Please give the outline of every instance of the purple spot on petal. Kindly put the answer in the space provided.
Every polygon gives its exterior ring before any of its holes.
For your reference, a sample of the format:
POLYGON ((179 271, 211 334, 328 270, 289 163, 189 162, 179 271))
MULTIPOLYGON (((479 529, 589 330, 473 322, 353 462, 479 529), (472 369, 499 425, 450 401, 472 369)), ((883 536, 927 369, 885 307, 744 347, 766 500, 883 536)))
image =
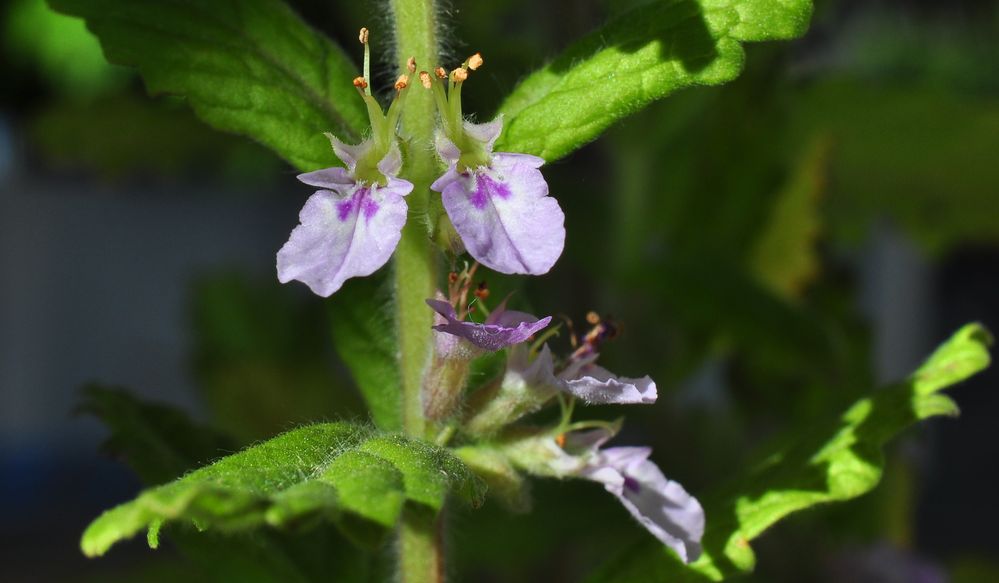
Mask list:
POLYGON ((487 174, 483 172, 476 175, 476 189, 472 194, 469 200, 474 207, 481 210, 486 207, 491 197, 498 197, 502 199, 507 199, 511 196, 511 192, 509 188, 505 183, 497 181, 487 174))
POLYGON ((370 197, 365 197, 361 202, 361 208, 365 218, 369 220, 376 214, 379 209, 379 205, 370 197))
POLYGON ((348 199, 343 200, 336 203, 337 215, 341 222, 346 221, 351 214, 354 206, 354 202, 353 197, 348 199))
POLYGON ((641 491, 641 486, 639 482, 633 478, 629 476, 624 476, 624 487, 633 493, 637 493, 641 491))
POLYGON ((347 221, 354 213, 359 211, 363 213, 366 219, 370 219, 376 214, 379 209, 379 205, 369 196, 370 189, 366 188, 359 188, 348 198, 337 202, 336 205, 337 216, 340 221, 347 221))

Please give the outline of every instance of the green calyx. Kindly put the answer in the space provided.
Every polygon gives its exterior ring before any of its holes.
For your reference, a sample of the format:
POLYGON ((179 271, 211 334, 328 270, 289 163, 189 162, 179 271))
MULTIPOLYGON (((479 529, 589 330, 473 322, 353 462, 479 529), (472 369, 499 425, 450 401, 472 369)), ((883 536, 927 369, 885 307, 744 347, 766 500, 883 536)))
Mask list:
POLYGON ((396 142, 396 132, 402 108, 402 93, 408 83, 401 78, 396 84, 397 92, 389 108, 387 113, 383 113, 381 106, 368 92, 360 91, 367 109, 371 126, 370 145, 358 159, 353 174, 358 181, 373 184, 386 185, 389 179, 379 170, 378 165, 389 153, 396 142))
POLYGON ((470 68, 469 63, 478 58, 475 68, 481 63, 481 58, 477 55, 465 61, 460 68, 454 70, 446 78, 442 78, 442 70, 438 69, 437 80, 432 80, 431 75, 425 72, 421 73, 421 80, 425 86, 432 89, 445 135, 458 149, 460 153, 457 169, 460 173, 469 169, 489 165, 491 158, 490 153, 481 142, 469 137, 465 131, 461 100, 461 90, 470 68))
POLYGON ((363 76, 354 79, 353 83, 365 104, 371 128, 371 133, 366 147, 356 161, 353 175, 358 181, 370 184, 387 185, 389 179, 378 168, 379 163, 390 153, 391 148, 395 146, 396 134, 402 108, 402 93, 408 87, 409 77, 403 73, 394 84, 396 94, 386 114, 372 95, 370 84, 370 59, 369 32, 367 28, 361 28, 359 35, 359 40, 364 48, 363 76))

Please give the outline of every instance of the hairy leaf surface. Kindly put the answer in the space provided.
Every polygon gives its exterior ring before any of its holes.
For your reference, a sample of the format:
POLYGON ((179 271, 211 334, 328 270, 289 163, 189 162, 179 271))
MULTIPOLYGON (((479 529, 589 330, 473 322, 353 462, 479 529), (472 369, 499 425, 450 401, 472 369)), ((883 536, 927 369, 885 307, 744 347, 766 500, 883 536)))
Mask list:
POLYGON ((88 556, 101 555, 117 542, 148 528, 150 544, 155 547, 160 525, 171 522, 194 524, 198 529, 241 530, 263 526, 292 527, 318 520, 333 520, 351 537, 374 541, 394 524, 408 501, 438 511, 449 491, 454 489, 476 505, 484 493, 478 481, 461 462, 444 449, 396 435, 376 434, 365 428, 343 423, 326 423, 302 427, 222 459, 170 483, 144 491, 138 498, 106 512, 87 527, 80 545, 88 556))

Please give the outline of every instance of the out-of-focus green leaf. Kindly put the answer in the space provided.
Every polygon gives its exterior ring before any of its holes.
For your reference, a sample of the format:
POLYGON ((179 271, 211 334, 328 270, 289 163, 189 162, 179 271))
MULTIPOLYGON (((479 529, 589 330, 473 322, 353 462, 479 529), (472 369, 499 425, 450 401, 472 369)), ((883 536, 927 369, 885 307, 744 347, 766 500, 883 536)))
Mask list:
POLYGON ((799 97, 790 129, 803 144, 818 134, 831 138, 830 187, 826 203, 829 233, 841 240, 854 241, 862 239, 872 221, 888 217, 930 252, 940 252, 968 242, 993 243, 999 240, 999 168, 991 154, 999 150, 999 102, 992 98, 963 95, 929 86, 883 86, 860 80, 832 79, 811 86, 799 97))
POLYGON ((715 85, 727 82, 739 75, 745 58, 741 42, 787 39, 801 35, 807 27, 812 11, 812 0, 660 0, 627 12, 573 45, 546 67, 530 75, 517 87, 500 108, 506 119, 505 130, 496 147, 501 150, 535 154, 550 161, 560 158, 596 137, 614 122, 679 89, 696 85, 715 85))
POLYGON ((102 54, 97 40, 80 21, 52 11, 43 0, 16 0, 8 5, 5 25, 4 44, 15 62, 20 61, 35 64, 47 82, 70 98, 90 97, 122 84, 127 78, 125 71, 109 64, 102 54))
POLYGON ((342 423, 328 423, 302 427, 222 459, 170 483, 143 492, 138 498, 106 512, 87 527, 80 545, 88 556, 102 555, 115 543, 148 528, 150 544, 155 546, 160 525, 170 522, 192 523, 200 529, 227 531, 250 529, 266 525, 286 528, 331 519, 352 535, 360 531, 383 533, 394 525, 407 501, 438 511, 451 490, 478 505, 484 492, 478 480, 460 461, 444 449, 397 435, 376 435, 364 428, 342 423))
POLYGON ((53 166, 87 170, 109 180, 140 177, 147 181, 151 173, 157 178, 188 178, 193 175, 199 179, 221 180, 242 188, 262 188, 280 175, 284 165, 268 151, 256 144, 215 131, 203 124, 187 109, 126 94, 119 94, 90 102, 84 105, 64 102, 55 104, 41 111, 31 120, 29 131, 33 144, 53 166))
POLYGON ((884 464, 882 446, 905 428, 918 421, 939 415, 957 415, 955 402, 938 391, 972 375, 988 366, 990 359, 988 349, 993 339, 981 325, 971 324, 964 327, 936 350, 925 363, 904 382, 879 390, 855 403, 831 423, 817 424, 809 436, 796 435, 746 475, 739 476, 728 489, 705 498, 707 529, 703 541, 704 553, 696 562, 686 566, 660 545, 648 542, 637 545, 604 567, 592 578, 592 582, 669 581, 717 581, 754 568, 755 558, 749 543, 777 521, 794 512, 824 503, 849 500, 867 492, 878 484, 884 464))
POLYGON ((821 221, 818 203, 826 182, 826 170, 829 146, 826 141, 819 139, 808 148, 774 202, 769 219, 763 227, 749 260, 751 272, 764 284, 776 293, 788 299, 797 297, 806 283, 815 276, 820 266, 815 247, 821 221))
POLYGON ((778 370, 804 362, 828 364, 835 355, 835 347, 828 330, 803 307, 790 304, 757 283, 751 275, 739 266, 723 259, 708 256, 698 258, 683 256, 669 257, 659 262, 657 273, 647 275, 648 279, 643 285, 656 292, 661 301, 668 306, 673 316, 688 330, 698 330, 708 332, 717 338, 731 343, 739 349, 778 370))
POLYGON ((123 390, 92 385, 85 388, 85 398, 78 410, 96 415, 110 428, 111 434, 103 447, 113 455, 121 456, 146 484, 159 483, 178 477, 199 463, 203 463, 233 449, 232 441, 208 428, 194 423, 183 412, 165 405, 142 402, 123 390))
POLYGON ((377 426, 385 430, 400 430, 402 423, 400 378, 396 360, 396 335, 389 308, 390 294, 377 278, 351 279, 328 303, 334 344, 339 355, 349 368, 377 426))
POLYGON ((343 139, 358 140, 366 119, 363 106, 350 82, 356 74, 355 67, 337 46, 303 22, 286 4, 278 0, 196 0, 187 2, 112 0, 50 0, 50 5, 61 12, 86 19, 88 28, 99 38, 109 61, 138 68, 150 92, 183 95, 201 118, 218 129, 247 135, 263 143, 299 169, 311 170, 336 163, 323 132, 332 131, 343 139))
POLYGON ((362 413, 362 405, 334 361, 321 305, 284 291, 274 280, 256 283, 244 277, 226 274, 201 279, 193 289, 193 310, 195 333, 195 368, 199 383, 216 423, 245 443, 272 436, 294 424, 333 418, 348 418, 362 413))

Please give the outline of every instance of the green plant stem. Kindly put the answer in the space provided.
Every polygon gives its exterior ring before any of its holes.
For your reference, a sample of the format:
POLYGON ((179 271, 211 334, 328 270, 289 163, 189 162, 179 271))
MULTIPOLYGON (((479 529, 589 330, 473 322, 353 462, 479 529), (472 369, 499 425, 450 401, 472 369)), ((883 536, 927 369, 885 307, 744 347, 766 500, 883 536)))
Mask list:
MULTIPOLYGON (((437 283, 437 254, 430 237, 436 219, 429 216, 429 188, 438 168, 432 149, 427 147, 432 141, 435 124, 435 107, 432 94, 415 83, 407 92, 401 132, 411 145, 407 150, 405 177, 414 183, 414 190, 407 198, 410 214, 395 254, 394 274, 395 316, 399 342, 399 364, 402 383, 403 429, 410 435, 426 439, 428 430, 420 399, 424 371, 430 359, 432 344, 432 312, 425 303, 425 299, 433 297, 437 283)), ((397 580, 403 583, 442 583, 444 579, 443 533, 439 517, 429 512, 408 507, 399 528, 397 580)), ((395 33, 396 61, 403 72, 409 57, 415 57, 418 68, 431 70, 438 60, 437 15, 433 0, 390 0, 395 33)))
POLYGON ((445 579, 445 570, 442 514, 435 514, 432 510, 414 506, 406 508, 399 529, 399 561, 397 582, 402 583, 443 583, 445 579))
MULTIPOLYGON (((432 94, 415 83, 407 92, 405 107, 402 114, 402 133, 410 141, 405 176, 416 186, 407 199, 411 212, 395 254, 395 301, 400 353, 399 361, 403 390, 403 425, 406 433, 423 438, 426 432, 420 398, 423 371, 430 357, 432 312, 425 303, 425 299, 433 297, 436 288, 437 254, 429 237, 433 223, 428 215, 430 186, 438 167, 432 150, 425 145, 432 143, 436 116, 432 94)), ((392 0, 391 5, 395 28, 397 53, 396 57, 400 70, 404 70, 407 59, 412 55, 420 68, 432 67, 437 61, 436 14, 433 0, 392 0)))

